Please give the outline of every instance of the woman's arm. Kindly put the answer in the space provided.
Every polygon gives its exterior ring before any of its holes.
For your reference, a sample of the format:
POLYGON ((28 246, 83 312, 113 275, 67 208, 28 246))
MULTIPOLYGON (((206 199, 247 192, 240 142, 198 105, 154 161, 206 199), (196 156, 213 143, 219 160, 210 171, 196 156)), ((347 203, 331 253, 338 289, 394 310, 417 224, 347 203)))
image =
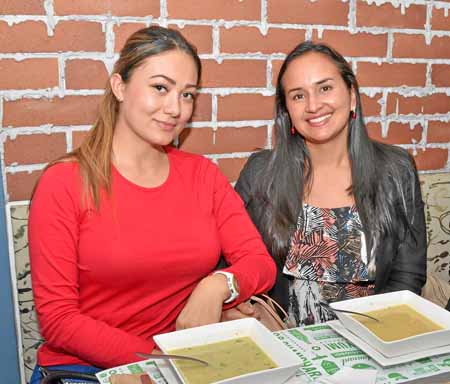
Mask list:
MULTIPOLYGON (((154 342, 129 334, 102 321, 97 320, 82 313, 80 309, 78 247, 80 228, 84 215, 96 213, 84 211, 80 208, 80 188, 77 167, 73 162, 53 166, 44 173, 37 188, 32 201, 29 219, 29 240, 33 291, 41 332, 49 348, 63 355, 70 355, 86 363, 100 367, 110 367, 138 360, 134 353, 139 351, 150 353, 154 347, 154 342)), ((108 263, 105 259, 105 269, 108 263)))

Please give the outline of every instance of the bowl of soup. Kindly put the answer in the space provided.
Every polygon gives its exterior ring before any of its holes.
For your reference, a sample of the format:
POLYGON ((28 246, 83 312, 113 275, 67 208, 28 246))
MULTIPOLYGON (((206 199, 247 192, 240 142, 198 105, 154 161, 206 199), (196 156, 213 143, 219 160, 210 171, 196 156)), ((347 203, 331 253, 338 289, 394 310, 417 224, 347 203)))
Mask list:
POLYGON ((409 291, 403 291, 393 292, 331 303, 331 308, 354 311, 365 313, 379 320, 375 321, 358 315, 336 312, 337 317, 345 328, 387 357, 393 357, 432 349, 444 346, 450 345, 450 312, 427 300, 409 291))
POLYGON ((187 356, 198 358, 208 362, 208 367, 195 362, 174 359, 170 361, 173 370, 178 377, 180 383, 187 384, 281 384, 294 375, 301 363, 300 359, 257 320, 252 318, 248 318, 214 324, 158 335, 153 338, 163 353, 187 356))

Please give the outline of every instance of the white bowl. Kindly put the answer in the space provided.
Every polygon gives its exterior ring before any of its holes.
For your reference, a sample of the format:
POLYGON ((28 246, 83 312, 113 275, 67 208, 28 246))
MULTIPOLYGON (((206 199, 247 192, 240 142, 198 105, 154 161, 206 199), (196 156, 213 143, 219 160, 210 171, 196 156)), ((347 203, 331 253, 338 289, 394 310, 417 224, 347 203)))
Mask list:
POLYGON ((418 352, 448 345, 450 345, 450 312, 427 300, 409 291, 408 290, 375 295, 332 303, 329 305, 333 308, 361 312, 367 312, 381 309, 395 305, 407 304, 423 315, 444 328, 444 329, 417 335, 394 341, 385 342, 349 314, 342 313, 335 311, 336 315, 345 328, 360 338, 387 357, 399 356, 404 354, 418 352))
MULTIPOLYGON (((248 336, 277 364, 277 368, 255 372, 216 382, 222 384, 281 384, 294 375, 297 369, 301 364, 300 359, 265 327, 258 320, 251 318, 225 322, 198 327, 154 336, 154 340, 163 353, 170 353, 171 350, 218 342, 233 338, 248 336)), ((171 362, 172 366, 178 375, 180 382, 185 383, 184 379, 175 365, 171 362)))

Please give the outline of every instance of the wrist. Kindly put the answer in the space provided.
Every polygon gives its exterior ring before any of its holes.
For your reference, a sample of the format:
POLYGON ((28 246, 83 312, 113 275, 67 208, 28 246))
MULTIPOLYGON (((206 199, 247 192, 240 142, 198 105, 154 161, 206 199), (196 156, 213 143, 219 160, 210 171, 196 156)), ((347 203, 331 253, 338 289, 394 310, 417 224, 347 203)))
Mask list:
POLYGON ((215 271, 212 276, 216 276, 221 278, 221 280, 225 282, 227 290, 226 289, 227 292, 225 297, 223 301, 225 303, 230 303, 234 301, 239 295, 239 286, 237 280, 234 275, 233 273, 225 271, 215 271))

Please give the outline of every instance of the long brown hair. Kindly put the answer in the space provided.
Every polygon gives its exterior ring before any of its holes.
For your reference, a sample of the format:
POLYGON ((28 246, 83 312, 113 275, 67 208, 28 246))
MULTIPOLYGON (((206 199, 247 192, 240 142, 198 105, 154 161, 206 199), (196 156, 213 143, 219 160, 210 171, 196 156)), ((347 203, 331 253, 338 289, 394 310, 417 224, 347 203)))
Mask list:
MULTIPOLYGON (((83 200, 87 204, 92 203, 97 210, 100 205, 100 191, 104 189, 109 195, 111 191, 111 160, 113 136, 119 110, 119 103, 114 95, 108 80, 99 108, 98 116, 92 128, 79 147, 63 156, 49 163, 44 170, 60 162, 75 161, 79 163, 80 173, 84 187, 83 200)), ((178 49, 190 55, 196 64, 199 83, 201 75, 201 62, 195 47, 186 40, 178 31, 158 26, 151 26, 139 30, 132 34, 127 40, 114 67, 113 72, 119 74, 125 84, 129 80, 133 72, 147 58, 168 51, 178 49)))

